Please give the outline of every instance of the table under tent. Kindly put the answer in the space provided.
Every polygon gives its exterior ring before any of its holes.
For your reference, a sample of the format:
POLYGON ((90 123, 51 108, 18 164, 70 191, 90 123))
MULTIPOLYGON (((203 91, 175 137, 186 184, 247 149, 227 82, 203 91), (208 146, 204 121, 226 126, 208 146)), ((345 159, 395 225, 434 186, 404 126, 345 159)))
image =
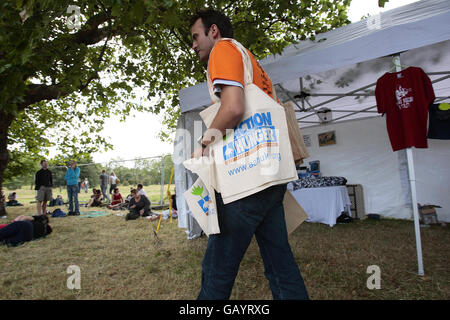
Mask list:
MULTIPOLYGON (((378 112, 374 93, 377 80, 384 74, 413 66, 422 68, 432 81, 437 102, 450 102, 450 0, 424 0, 391 10, 369 18, 316 36, 315 41, 304 41, 286 48, 281 55, 270 56, 260 61, 274 83, 278 97, 283 103, 290 101, 294 106, 298 123, 306 142, 310 156, 305 163, 319 159, 321 175, 345 177, 348 184, 362 185, 365 212, 391 218, 412 219, 418 213, 414 202, 439 204, 437 212, 440 221, 450 221, 450 198, 447 193, 450 188, 450 168, 447 163, 450 158, 450 141, 429 139, 427 148, 392 151, 386 128, 386 120, 378 112), (333 133, 333 142, 325 145, 319 143, 318 134, 333 133)), ((182 160, 190 158, 193 148, 205 128, 201 123, 199 112, 212 103, 205 82, 180 91, 181 113, 174 145, 175 181, 178 196, 183 194, 197 178, 182 166, 182 160)), ((184 201, 179 201, 179 227, 187 229, 188 238, 194 238, 200 234, 201 230, 192 217, 184 201)), ((420 234, 417 221, 416 231, 420 274, 421 270, 420 234)))

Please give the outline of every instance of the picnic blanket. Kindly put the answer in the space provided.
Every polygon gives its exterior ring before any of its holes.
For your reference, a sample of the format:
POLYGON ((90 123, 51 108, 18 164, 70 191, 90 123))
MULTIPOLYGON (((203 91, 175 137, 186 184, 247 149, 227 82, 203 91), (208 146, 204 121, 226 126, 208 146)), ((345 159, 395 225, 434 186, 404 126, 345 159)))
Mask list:
POLYGON ((105 211, 89 211, 87 212, 81 212, 79 217, 82 218, 93 218, 97 217, 110 215, 112 213, 105 211))

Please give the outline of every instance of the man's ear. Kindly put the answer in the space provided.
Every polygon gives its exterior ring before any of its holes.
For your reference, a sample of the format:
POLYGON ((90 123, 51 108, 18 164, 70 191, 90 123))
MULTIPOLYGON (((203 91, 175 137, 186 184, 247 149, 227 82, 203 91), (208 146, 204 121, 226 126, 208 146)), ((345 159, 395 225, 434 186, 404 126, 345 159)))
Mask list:
POLYGON ((216 24, 212 24, 210 28, 210 31, 213 38, 214 39, 221 37, 220 31, 217 25, 216 24))

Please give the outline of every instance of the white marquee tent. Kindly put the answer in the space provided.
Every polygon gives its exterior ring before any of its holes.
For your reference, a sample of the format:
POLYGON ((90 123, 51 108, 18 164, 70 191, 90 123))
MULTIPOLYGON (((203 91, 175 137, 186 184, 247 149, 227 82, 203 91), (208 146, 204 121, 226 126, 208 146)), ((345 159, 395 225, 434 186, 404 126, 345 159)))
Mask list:
MULTIPOLYGON (((295 104, 297 119, 303 135, 310 138, 311 144, 308 148, 310 156, 306 161, 320 160, 321 173, 326 176, 341 176, 346 178, 349 184, 363 184, 366 212, 393 218, 411 219, 413 215, 412 202, 416 199, 420 204, 429 203, 440 205, 437 211, 439 220, 450 222, 450 165, 450 140, 428 140, 429 149, 408 149, 414 160, 412 183, 408 182, 408 166, 412 164, 412 157, 407 159, 406 150, 392 152, 386 128, 385 119, 377 113, 374 91, 377 79, 387 72, 395 70, 393 57, 400 58, 400 65, 421 67, 432 80, 437 101, 450 101, 450 0, 424 0, 391 10, 358 22, 318 35, 315 41, 304 41, 286 48, 281 55, 267 57, 260 62, 275 84, 278 97, 282 102, 291 101, 295 104), (336 144, 324 147, 318 147, 317 134, 335 130, 336 144), (324 107, 330 109, 332 120, 327 122, 320 121, 317 111, 324 107)), ((190 173, 183 168, 182 161, 189 158, 196 140, 204 131, 198 112, 211 104, 205 82, 180 91, 181 113, 175 143, 175 181, 178 194, 182 194, 194 181, 190 173)), ((188 238, 199 234, 199 227, 189 215, 187 205, 182 200, 179 206, 179 227, 187 228, 188 238)))

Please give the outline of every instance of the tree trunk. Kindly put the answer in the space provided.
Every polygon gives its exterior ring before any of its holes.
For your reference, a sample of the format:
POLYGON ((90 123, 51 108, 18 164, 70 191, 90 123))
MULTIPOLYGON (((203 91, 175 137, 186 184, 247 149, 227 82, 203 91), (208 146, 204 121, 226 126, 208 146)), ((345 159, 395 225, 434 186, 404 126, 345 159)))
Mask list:
MULTIPOLYGON (((8 135, 8 131, 14 117, 13 115, 0 111, 0 190, 4 189, 3 188, 3 175, 8 163, 9 159, 9 154, 7 149, 8 135)), ((3 201, 0 201, 0 216, 6 216, 7 214, 4 205, 3 201)))

